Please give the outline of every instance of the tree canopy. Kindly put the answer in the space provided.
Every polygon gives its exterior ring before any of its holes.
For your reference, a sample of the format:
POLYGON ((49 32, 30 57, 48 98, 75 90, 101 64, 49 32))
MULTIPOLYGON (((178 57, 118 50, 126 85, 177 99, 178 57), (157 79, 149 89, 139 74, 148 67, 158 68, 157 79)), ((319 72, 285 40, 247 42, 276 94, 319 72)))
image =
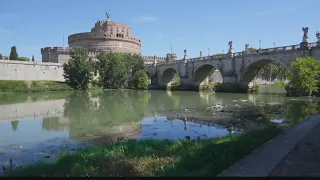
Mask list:
POLYGON ((70 58, 69 62, 65 63, 63 66, 64 74, 63 74, 66 80, 66 81, 72 88, 77 89, 85 90, 88 89, 90 83, 93 79, 94 65, 94 63, 92 59, 88 57, 88 51, 86 48, 80 47, 74 47, 69 51, 70 58))
POLYGON ((318 86, 320 74, 320 62, 312 57, 307 57, 305 58, 298 58, 293 62, 291 64, 291 72, 289 78, 290 76, 290 85, 297 89, 302 89, 308 92, 310 96, 314 92, 318 92, 318 86))
POLYGON ((17 57, 19 58, 15 60, 24 61, 30 61, 30 59, 26 57, 17 57))
POLYGON ((9 55, 9 60, 18 60, 18 55, 16 46, 12 46, 11 48, 10 57, 9 55))
POLYGON ((88 56, 88 51, 84 48, 76 47, 78 48, 72 48, 70 52, 70 61, 64 65, 64 76, 68 84, 75 89, 87 89, 89 84, 92 83, 107 89, 122 89, 126 88, 133 89, 148 89, 149 83, 149 77, 146 73, 146 67, 143 59, 140 55, 136 54, 123 54, 115 52, 104 52, 99 54, 96 61, 91 60, 88 56))
POLYGON ((101 54, 96 58, 98 59, 97 66, 97 70, 99 73, 99 84, 108 89, 136 88, 145 87, 145 85, 149 80, 145 80, 147 76, 141 77, 141 74, 146 71, 146 67, 145 67, 143 58, 137 54, 123 54, 115 52, 106 52, 101 54), (142 79, 147 82, 141 82, 142 79), (140 76, 140 81, 139 79, 140 76))

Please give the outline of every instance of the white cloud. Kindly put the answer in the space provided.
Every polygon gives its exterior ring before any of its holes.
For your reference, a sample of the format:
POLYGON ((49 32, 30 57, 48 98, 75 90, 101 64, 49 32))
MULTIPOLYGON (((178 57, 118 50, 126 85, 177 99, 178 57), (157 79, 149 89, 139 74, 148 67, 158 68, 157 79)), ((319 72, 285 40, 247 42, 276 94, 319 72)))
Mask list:
POLYGON ((0 27, 0 33, 12 34, 12 32, 11 31, 0 27))
POLYGON ((15 19, 19 17, 19 15, 15 13, 6 13, 4 14, 0 14, 0 19, 15 19))
POLYGON ((141 16, 137 18, 136 17, 136 21, 143 23, 146 22, 154 22, 158 19, 156 17, 150 16, 141 16))

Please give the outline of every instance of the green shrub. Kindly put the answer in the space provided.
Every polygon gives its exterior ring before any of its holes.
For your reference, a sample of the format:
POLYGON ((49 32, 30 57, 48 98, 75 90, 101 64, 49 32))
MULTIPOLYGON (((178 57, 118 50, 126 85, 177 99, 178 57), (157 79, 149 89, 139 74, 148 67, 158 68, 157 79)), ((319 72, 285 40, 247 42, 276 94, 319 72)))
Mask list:
POLYGON ((137 88, 140 89, 148 89, 149 85, 149 77, 146 72, 142 72, 138 77, 137 82, 137 88))
POLYGON ((18 57, 18 59, 16 60, 23 61, 30 61, 30 59, 26 57, 18 57))
POLYGON ((199 90, 214 90, 214 88, 215 84, 211 82, 205 82, 207 83, 202 83, 204 84, 200 85, 199 90))

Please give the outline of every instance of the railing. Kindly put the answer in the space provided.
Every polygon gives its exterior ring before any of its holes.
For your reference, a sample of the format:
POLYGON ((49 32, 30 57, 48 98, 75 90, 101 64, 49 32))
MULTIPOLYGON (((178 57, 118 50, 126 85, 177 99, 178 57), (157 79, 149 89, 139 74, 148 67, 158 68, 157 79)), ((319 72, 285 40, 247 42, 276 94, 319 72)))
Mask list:
MULTIPOLYGON (((279 52, 294 51, 299 50, 301 45, 299 43, 298 45, 294 45, 277 47, 273 48, 259 49, 251 51, 248 51, 236 52, 232 54, 232 57, 246 56, 267 54, 272 53, 279 52)), ((231 54, 222 54, 224 55, 211 56, 199 57, 186 59, 187 62, 190 62, 202 60, 204 61, 209 60, 216 60, 230 58, 231 56, 231 54)), ((165 62, 157 63, 157 65, 165 65, 163 64, 170 65, 175 64, 182 63, 185 61, 183 60, 177 60, 175 61, 165 62)), ((312 48, 319 47, 317 42, 312 42, 314 43, 309 43, 309 48, 312 48)), ((152 64, 148 64, 148 67, 155 66, 152 64)))

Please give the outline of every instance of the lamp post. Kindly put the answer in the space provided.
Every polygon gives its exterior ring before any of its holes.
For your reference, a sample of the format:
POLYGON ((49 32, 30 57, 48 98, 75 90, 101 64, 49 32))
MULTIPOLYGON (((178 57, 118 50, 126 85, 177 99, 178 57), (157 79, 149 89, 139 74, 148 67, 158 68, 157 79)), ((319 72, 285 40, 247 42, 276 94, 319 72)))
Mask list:
POLYGON ((261 40, 259 40, 259 49, 261 49, 261 40))

